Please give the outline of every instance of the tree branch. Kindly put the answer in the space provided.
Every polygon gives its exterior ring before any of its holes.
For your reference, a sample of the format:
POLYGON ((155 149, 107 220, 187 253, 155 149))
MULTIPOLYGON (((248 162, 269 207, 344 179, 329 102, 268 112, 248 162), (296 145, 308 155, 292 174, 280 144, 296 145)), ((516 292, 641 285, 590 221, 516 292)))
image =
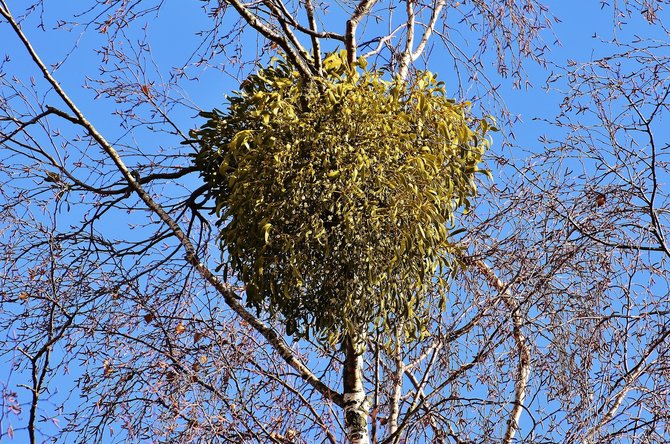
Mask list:
POLYGON ((297 53, 294 50, 284 37, 283 37, 264 24, 238 0, 225 0, 235 8, 242 18, 262 35, 269 40, 275 43, 284 50, 288 59, 293 63, 303 77, 308 78, 312 78, 312 71, 311 67, 307 65, 304 59, 297 53))
POLYGON ((615 387, 621 382, 623 382, 623 386, 616 395, 605 401, 597 413, 600 414, 608 403, 609 407, 598 422, 589 429, 582 442, 585 444, 594 444, 600 441, 593 440, 600 430, 613 419, 616 413, 623 403, 628 392, 633 388, 632 385, 642 374, 646 368, 646 363, 650 356, 670 335, 670 328, 665 327, 660 334, 647 348, 638 363, 617 381, 614 385, 615 387))
POLYGON ((406 26, 406 38, 405 49, 401 55, 398 73, 399 77, 404 80, 406 78, 412 57, 414 42, 415 22, 416 20, 413 2, 416 0, 405 0, 407 17, 406 26))
POLYGON ((321 75, 322 73, 321 50, 320 41, 317 35, 318 31, 313 7, 312 0, 303 0, 304 2, 309 24, 310 28, 310 35, 312 42, 312 54, 314 61, 316 71, 317 75, 321 75))
POLYGON ((219 279, 199 259, 195 247, 176 221, 143 188, 139 182, 125 164, 116 150, 97 130, 88 120, 66 93, 44 64, 17 23, 7 9, 0 9, 0 13, 8 22, 27 50, 34 63, 38 66, 44 77, 72 112, 78 125, 82 126, 110 158, 116 166, 130 186, 147 206, 154 213, 167 225, 184 249, 187 262, 193 266, 207 282, 216 289, 230 308, 262 335, 281 357, 298 372, 300 376, 326 398, 343 407, 343 399, 341 395, 328 387, 315 376, 294 354, 273 329, 254 316, 241 305, 235 293, 230 286, 219 279))
POLYGON ((418 45, 416 49, 412 53, 412 61, 415 61, 423 52, 429 40, 433 33, 438 19, 440 14, 446 3, 446 0, 439 0, 432 9, 431 16, 430 20, 418 45))
POLYGON ((509 310, 512 319, 513 329, 512 335, 515 341, 518 356, 517 375, 515 383, 515 392, 512 411, 507 422, 507 426, 502 442, 505 444, 510 444, 519 428, 519 420, 523 409, 523 405, 526 395, 527 387, 530 374, 530 350, 525 336, 522 331, 524 323, 520 311, 520 304, 512 295, 508 285, 498 278, 488 265, 481 260, 475 260, 473 264, 484 276, 491 286, 497 290, 501 295, 503 301, 509 310))
POLYGON ((345 41, 345 45, 347 52, 348 63, 351 65, 356 61, 357 57, 356 53, 357 49, 356 36, 356 30, 358 25, 364 16, 369 12, 376 2, 376 0, 361 0, 354 12, 347 22, 346 26, 345 41))

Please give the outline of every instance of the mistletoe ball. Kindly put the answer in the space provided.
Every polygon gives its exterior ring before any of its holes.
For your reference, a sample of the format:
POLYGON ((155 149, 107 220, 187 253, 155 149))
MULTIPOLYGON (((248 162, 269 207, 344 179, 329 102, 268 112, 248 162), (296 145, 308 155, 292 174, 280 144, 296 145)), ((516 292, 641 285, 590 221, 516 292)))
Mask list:
POLYGON ((371 325, 387 325, 400 319, 409 336, 417 337, 422 329, 422 312, 428 287, 444 282, 441 275, 452 267, 455 246, 450 239, 456 209, 470 206, 470 199, 476 194, 475 177, 488 141, 489 120, 472 118, 467 103, 458 103, 446 97, 443 84, 428 72, 420 73, 410 82, 383 79, 383 73, 367 70, 363 60, 350 67, 344 53, 329 55, 323 62, 323 75, 306 80, 286 62, 278 60, 248 78, 230 99, 228 110, 202 113, 209 121, 193 134, 201 146, 195 161, 215 203, 220 245, 226 260, 246 285, 246 304, 281 317, 289 334, 301 337, 313 335, 322 340, 337 341, 345 335, 357 335, 371 325))

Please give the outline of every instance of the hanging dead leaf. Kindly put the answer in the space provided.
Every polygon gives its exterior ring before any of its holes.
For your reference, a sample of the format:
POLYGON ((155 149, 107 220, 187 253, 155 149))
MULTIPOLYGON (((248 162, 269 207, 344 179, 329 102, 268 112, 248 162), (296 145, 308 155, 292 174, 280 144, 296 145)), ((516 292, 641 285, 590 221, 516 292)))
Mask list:
POLYGON ((194 335, 194 344, 195 344, 201 340, 204 336, 204 334, 200 332, 196 332, 194 335))
POLYGON ((186 328, 182 320, 180 323, 176 326, 175 331, 178 334, 183 334, 186 330, 186 328))
POLYGON ((598 193, 596 197, 596 203, 597 207, 599 207, 603 206, 606 202, 606 195, 602 193, 598 193))
POLYGON ((114 369, 109 360, 105 360, 103 364, 103 374, 105 377, 109 376, 113 373, 114 369))
POLYGON ((151 323, 155 318, 155 315, 152 313, 148 313, 144 315, 144 319, 147 323, 151 323))
POLYGON ((21 292, 18 296, 19 299, 24 301, 28 299, 29 298, 29 294, 26 292, 21 292))

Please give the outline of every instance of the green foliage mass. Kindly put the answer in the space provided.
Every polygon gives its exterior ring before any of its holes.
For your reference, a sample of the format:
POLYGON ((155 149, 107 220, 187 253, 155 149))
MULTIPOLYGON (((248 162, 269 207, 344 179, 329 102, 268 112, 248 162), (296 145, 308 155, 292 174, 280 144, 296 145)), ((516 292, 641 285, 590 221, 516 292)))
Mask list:
POLYGON ((249 77, 231 98, 228 112, 202 113, 209 121, 194 134, 202 148, 195 159, 216 203, 221 249, 245 283, 248 305, 283 317, 288 333, 299 337, 313 335, 322 340, 337 341, 344 334, 356 335, 371 325, 388 326, 392 320, 402 320, 410 336, 420 336, 426 291, 450 271, 455 246, 449 241, 457 207, 468 208, 476 190, 474 177, 488 143, 489 120, 470 117, 467 103, 457 103, 445 97, 444 85, 427 71, 409 83, 384 80, 379 72, 366 71, 364 61, 348 67, 344 52, 325 58, 323 77, 306 81, 283 60, 275 60, 270 66, 249 77))

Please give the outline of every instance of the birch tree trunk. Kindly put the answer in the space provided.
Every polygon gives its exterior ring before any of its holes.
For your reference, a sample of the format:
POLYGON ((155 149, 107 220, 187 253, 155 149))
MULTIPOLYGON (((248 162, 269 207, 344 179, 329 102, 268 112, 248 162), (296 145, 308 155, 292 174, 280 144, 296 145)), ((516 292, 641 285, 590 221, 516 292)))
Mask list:
POLYGON ((358 350, 350 337, 345 338, 345 359, 343 373, 345 423, 346 433, 348 440, 351 444, 369 444, 368 423, 368 414, 369 406, 366 400, 365 392, 363 384, 363 352, 358 350))

